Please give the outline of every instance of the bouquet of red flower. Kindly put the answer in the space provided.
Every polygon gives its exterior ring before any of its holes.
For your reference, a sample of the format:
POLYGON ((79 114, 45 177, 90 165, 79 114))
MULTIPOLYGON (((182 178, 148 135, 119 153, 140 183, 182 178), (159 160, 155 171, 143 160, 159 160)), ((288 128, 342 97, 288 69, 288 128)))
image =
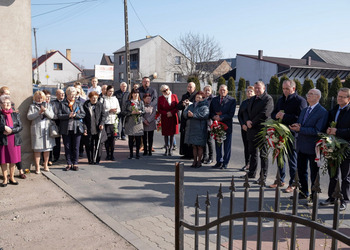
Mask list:
MULTIPOLYGON (((135 123, 138 124, 139 122, 139 118, 140 114, 132 114, 132 115, 134 118, 135 123)), ((136 108, 135 104, 136 103, 131 102, 131 107, 132 111, 140 111, 136 108)))
MULTIPOLYGON (((316 154, 315 162, 317 162, 317 164, 322 170, 323 175, 328 172, 328 169, 330 169, 331 177, 334 177, 336 174, 336 170, 344 160, 348 156, 350 152, 349 143, 345 140, 337 137, 333 135, 323 134, 325 133, 318 133, 321 138, 316 144, 315 150, 316 154), (323 160, 321 163, 321 156, 323 160)), ((336 128, 336 122, 331 122, 331 128, 336 128)))
POLYGON ((261 148, 267 142, 268 147, 270 152, 271 149, 273 153, 273 161, 277 159, 277 163, 279 167, 283 168, 284 164, 284 159, 288 159, 288 150, 291 144, 293 146, 294 138, 289 128, 280 122, 272 119, 270 119, 265 122, 261 124, 266 126, 258 133, 258 137, 260 138, 259 145, 261 148))
POLYGON ((155 118, 156 121, 156 125, 157 131, 161 131, 162 127, 161 129, 161 115, 157 110, 155 118))
POLYGON ((215 120, 211 126, 210 127, 210 134, 213 139, 217 142, 219 146, 223 143, 224 140, 226 140, 226 131, 228 127, 227 126, 225 123, 219 122, 215 120))

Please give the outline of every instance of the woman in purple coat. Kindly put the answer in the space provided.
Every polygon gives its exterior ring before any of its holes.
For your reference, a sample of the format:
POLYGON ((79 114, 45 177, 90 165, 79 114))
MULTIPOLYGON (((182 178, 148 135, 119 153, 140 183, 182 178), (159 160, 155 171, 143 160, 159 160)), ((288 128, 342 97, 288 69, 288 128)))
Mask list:
POLYGON ((20 137, 19 133, 22 129, 22 124, 20 120, 20 114, 12 111, 10 96, 4 95, 0 97, 1 108, 0 117, 0 159, 1 167, 3 175, 3 181, 0 185, 0 187, 6 187, 7 184, 18 185, 14 178, 15 166, 16 163, 21 162, 21 147, 20 145, 22 141, 20 137), (8 179, 8 171, 7 164, 9 164, 10 171, 10 175, 8 179))

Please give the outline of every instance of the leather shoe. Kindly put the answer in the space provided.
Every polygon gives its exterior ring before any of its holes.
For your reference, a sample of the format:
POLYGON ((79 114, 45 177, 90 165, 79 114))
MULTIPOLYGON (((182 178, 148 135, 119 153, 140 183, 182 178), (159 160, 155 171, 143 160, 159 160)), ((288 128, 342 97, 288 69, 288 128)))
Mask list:
POLYGON ((222 169, 227 169, 227 164, 222 164, 221 170, 222 169))
POLYGON ((0 187, 7 187, 7 184, 1 183, 0 182, 0 187))
POLYGON ((222 167, 222 163, 217 163, 213 166, 211 167, 213 168, 221 168, 222 167))
POLYGON ((204 163, 206 164, 210 164, 214 161, 211 159, 209 159, 209 160, 204 163))
POLYGON ((346 210, 347 206, 347 204, 346 203, 342 201, 340 205, 339 210, 342 211, 346 210))
MULTIPOLYGON (((277 187, 277 183, 275 183, 268 186, 271 188, 276 188, 277 187)), ((285 184, 283 181, 280 185, 280 187, 284 187, 285 185, 285 184)))
POLYGON ((320 206, 326 206, 334 204, 334 199, 330 198, 326 199, 326 200, 319 203, 320 206))

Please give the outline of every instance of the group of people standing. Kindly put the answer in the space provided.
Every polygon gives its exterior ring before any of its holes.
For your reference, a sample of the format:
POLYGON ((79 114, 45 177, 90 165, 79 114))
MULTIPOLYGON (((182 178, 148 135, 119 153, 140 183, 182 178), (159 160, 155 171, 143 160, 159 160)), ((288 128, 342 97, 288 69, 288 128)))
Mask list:
MULTIPOLYGON (((220 85, 217 97, 213 96, 211 86, 207 86, 201 91, 197 91, 194 82, 188 83, 186 92, 179 101, 166 84, 159 87, 162 95, 158 97, 157 91, 150 86, 150 79, 144 76, 141 86, 135 86, 129 95, 126 83, 120 83, 120 90, 114 91, 113 86, 98 86, 98 79, 94 78, 86 96, 79 83, 67 88, 66 93, 59 89, 56 93, 56 100, 50 101, 51 94, 48 90, 34 92, 33 101, 28 110, 27 117, 31 122, 31 138, 35 161, 36 173, 40 174, 40 159, 43 158, 43 170, 48 171, 51 164, 60 158, 60 136, 62 136, 67 164, 65 170, 79 170, 78 161, 84 145, 89 164, 98 164, 101 158, 102 145, 106 146, 107 160, 115 160, 114 155, 115 138, 117 129, 119 138, 123 140, 128 135, 129 159, 134 158, 134 144, 136 144, 136 159, 140 159, 140 149, 143 141, 144 155, 151 156, 153 151, 153 138, 156 127, 156 112, 159 112, 166 156, 172 156, 175 135, 180 132, 180 153, 183 159, 193 159, 191 167, 198 168, 204 163, 209 164, 213 162, 214 143, 216 152, 216 162, 213 168, 226 169, 230 161, 233 117, 236 109, 236 100, 230 96, 226 85, 220 85), (222 143, 214 142, 210 135, 210 128, 214 120, 223 123, 227 126, 226 138, 222 143), (59 135, 52 136, 52 128, 55 124, 59 129, 59 135)), ((274 106, 273 98, 265 91, 265 85, 261 80, 246 89, 247 98, 240 106, 238 115, 244 147, 245 164, 241 170, 248 171, 247 178, 255 178, 257 173, 258 159, 259 153, 261 164, 260 178, 255 182, 266 181, 268 170, 268 154, 267 145, 259 146, 258 134, 264 126, 263 123, 269 118, 280 121, 288 127, 296 139, 295 144, 288 147, 289 183, 285 182, 287 165, 285 160, 284 166, 278 166, 282 182, 275 182, 269 187, 286 186, 285 192, 289 193, 293 191, 292 183, 297 171, 301 185, 299 199, 312 198, 313 192, 309 193, 309 172, 312 186, 320 169, 315 161, 316 156, 315 147, 318 140, 318 133, 323 132, 350 141, 350 88, 340 88, 337 98, 338 105, 329 112, 320 104, 321 92, 317 89, 310 89, 305 99, 297 94, 295 82, 287 79, 283 84, 283 94, 274 106), (331 122, 336 122, 336 127, 331 127, 331 122)), ((19 133, 22 129, 21 117, 11 101, 10 92, 7 87, 1 87, 0 92, 1 111, 0 116, 0 151, 3 180, 1 188, 10 184, 17 185, 14 176, 16 163, 21 178, 25 178, 21 162, 21 139, 19 133), (10 174, 8 178, 7 165, 9 164, 10 174)), ((327 205, 334 203, 333 193, 340 174, 342 196, 340 210, 345 210, 350 196, 350 157, 348 156, 337 169, 337 174, 330 179, 328 199, 320 204, 327 205)))
MULTIPOLYGON (((260 81, 256 82, 253 87, 248 87, 246 93, 248 98, 241 104, 238 116, 239 122, 241 126, 241 132, 244 145, 245 157, 245 166, 240 170, 246 170, 248 178, 255 178, 257 170, 257 162, 258 154, 260 154, 261 168, 260 178, 256 182, 260 183, 261 179, 265 182, 268 170, 267 144, 258 148, 258 139, 257 135, 263 127, 262 123, 269 118, 280 121, 289 128, 295 138, 295 144, 288 147, 288 158, 284 162, 284 166, 278 166, 281 179, 280 184, 277 181, 269 186, 274 189, 278 184, 282 187, 287 186, 285 192, 289 193, 293 192, 294 187, 292 185, 297 171, 298 172, 300 187, 299 199, 308 199, 311 204, 314 191, 310 193, 309 188, 315 182, 319 169, 315 161, 316 157, 315 145, 319 138, 318 134, 321 132, 336 136, 350 142, 350 113, 349 109, 350 97, 350 89, 346 88, 341 88, 338 93, 337 100, 338 105, 328 112, 319 102, 321 98, 321 91, 315 88, 308 91, 306 100, 295 92, 296 86, 294 80, 287 80, 283 82, 283 94, 277 101, 275 106, 272 97, 267 94, 265 90, 265 84, 260 81), (287 185, 285 181, 287 163, 288 161, 290 179, 287 185), (336 128, 331 127, 331 122, 336 122, 336 128)), ((341 174, 341 190, 342 196, 340 210, 345 210, 349 202, 350 194, 350 156, 347 156, 343 163, 337 167, 337 173, 335 177, 330 178, 328 194, 329 198, 325 201, 321 202, 320 205, 326 206, 334 203, 333 193, 337 182, 339 178, 339 171, 341 174)))

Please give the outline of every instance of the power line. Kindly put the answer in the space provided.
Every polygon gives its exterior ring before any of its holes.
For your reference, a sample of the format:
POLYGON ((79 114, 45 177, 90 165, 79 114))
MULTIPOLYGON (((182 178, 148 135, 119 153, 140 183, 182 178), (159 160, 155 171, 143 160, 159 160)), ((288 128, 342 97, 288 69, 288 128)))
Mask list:
POLYGON ((67 8, 71 7, 75 5, 88 2, 97 1, 99 0, 83 0, 85 1, 75 2, 73 3, 67 6, 66 6, 56 9, 49 11, 33 16, 31 17, 33 18, 47 14, 61 10, 67 8))
POLYGON ((150 35, 150 34, 145 26, 141 20, 139 16, 136 11, 131 2, 131 0, 129 0, 131 6, 136 16, 139 20, 141 24, 145 30, 148 35, 150 35))
POLYGON ((64 5, 76 3, 81 3, 79 2, 68 2, 64 3, 52 3, 38 4, 34 4, 32 3, 31 5, 41 6, 54 5, 64 5))

